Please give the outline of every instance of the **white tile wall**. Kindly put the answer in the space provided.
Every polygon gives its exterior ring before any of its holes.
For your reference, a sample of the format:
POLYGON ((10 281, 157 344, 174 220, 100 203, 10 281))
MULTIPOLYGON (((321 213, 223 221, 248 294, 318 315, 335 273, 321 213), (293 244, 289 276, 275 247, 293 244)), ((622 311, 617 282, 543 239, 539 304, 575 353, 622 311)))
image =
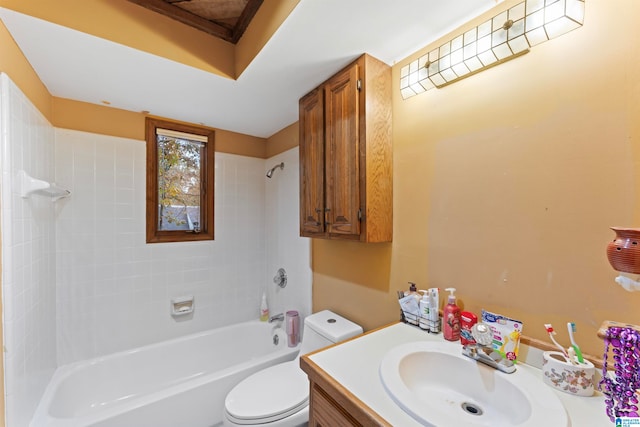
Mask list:
POLYGON ((254 318, 258 312, 260 283, 264 282, 265 262, 265 190, 264 160, 216 152, 215 170, 215 241, 204 242, 145 244, 145 142, 62 129, 56 129, 56 180, 70 188, 74 195, 65 201, 57 222, 57 315, 58 363, 63 364, 254 318), (170 316, 170 298, 194 294, 197 307, 192 318, 176 320, 170 316))
POLYGON ((2 239, 2 288, 5 379, 6 401, 6 425, 19 427, 27 425, 48 382, 56 367, 55 298, 55 229, 54 222, 56 205, 49 199, 36 195, 23 199, 18 192, 16 174, 23 169, 31 176, 48 181, 54 181, 54 129, 28 99, 5 74, 0 74, 0 135, 2 175, 0 206, 2 239))
POLYGON ((297 147, 266 160, 265 171, 281 162, 285 162, 284 170, 276 169, 271 179, 266 179, 266 221, 268 225, 265 230, 266 238, 267 276, 266 282, 271 313, 275 314, 291 310, 298 310, 302 318, 311 313, 312 290, 311 284, 312 280, 310 239, 299 237, 299 151, 297 147), (283 289, 274 285, 271 279, 280 267, 285 268, 288 276, 288 285, 283 289))

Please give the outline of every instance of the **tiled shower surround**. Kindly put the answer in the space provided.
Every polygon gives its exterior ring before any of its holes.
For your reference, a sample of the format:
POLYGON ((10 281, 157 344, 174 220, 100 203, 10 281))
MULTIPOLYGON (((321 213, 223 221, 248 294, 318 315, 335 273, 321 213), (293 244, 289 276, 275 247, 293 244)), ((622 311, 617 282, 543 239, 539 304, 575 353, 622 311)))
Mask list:
POLYGON ((57 366, 257 317, 262 289, 267 289, 273 310, 299 309, 303 316, 311 312, 310 242, 298 236, 298 149, 293 149, 266 160, 216 152, 215 165, 215 241, 202 242, 145 244, 145 142, 52 127, 9 79, 0 89, 3 134, 2 157, 2 257, 7 426, 26 427, 51 375, 57 366), (37 195, 25 200, 11 190, 11 177, 21 168, 36 177, 52 181, 72 192, 70 197, 54 202, 37 195), (196 309, 192 316, 175 320, 170 314, 170 298, 194 295, 196 309), (287 288, 277 289, 271 280, 278 267, 285 267, 290 275, 287 288), (266 169, 285 160, 285 170, 275 172, 272 179, 265 178, 266 169))
POLYGON ((264 160, 216 152, 215 215, 215 242, 198 242, 145 244, 145 197, 146 175, 145 142, 68 130, 56 129, 56 182, 72 190, 72 197, 59 201, 59 213, 56 220, 57 272, 57 316, 58 362, 62 364, 170 338, 188 333, 255 317, 260 297, 258 284, 265 280, 264 160), (190 321, 176 321, 170 315, 170 298, 194 294, 196 309, 190 321))
POLYGON ((55 205, 45 198, 38 196, 20 197, 16 174, 22 170, 37 178, 54 181, 54 129, 40 113, 5 74, 0 74, 0 127, 2 179, 0 207, 1 211, 3 339, 4 350, 6 426, 26 426, 49 379, 56 367, 56 322, 55 259, 55 205))

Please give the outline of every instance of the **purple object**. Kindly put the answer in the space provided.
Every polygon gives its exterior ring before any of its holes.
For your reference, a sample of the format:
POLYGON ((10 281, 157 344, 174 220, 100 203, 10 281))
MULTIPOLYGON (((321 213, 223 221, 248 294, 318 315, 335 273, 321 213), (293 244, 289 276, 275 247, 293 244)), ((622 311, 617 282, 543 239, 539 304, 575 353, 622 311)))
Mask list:
POLYGON ((286 331, 288 338, 288 347, 295 347, 299 342, 299 336, 300 320, 298 311, 292 310, 286 312, 286 331))
POLYGON ((609 327, 606 333, 602 377, 599 386, 605 396, 607 414, 612 422, 618 417, 628 417, 635 418, 639 417, 638 408, 638 399, 636 392, 640 387, 640 334, 631 328, 609 327), (609 350, 613 353, 614 367, 614 374, 613 378, 607 374, 609 350))

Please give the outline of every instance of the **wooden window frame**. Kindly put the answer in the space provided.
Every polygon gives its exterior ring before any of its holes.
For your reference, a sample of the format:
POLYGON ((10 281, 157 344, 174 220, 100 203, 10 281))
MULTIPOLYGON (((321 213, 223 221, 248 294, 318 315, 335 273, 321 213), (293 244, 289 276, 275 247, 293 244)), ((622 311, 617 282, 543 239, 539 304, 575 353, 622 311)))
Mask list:
POLYGON ((145 123, 146 146, 147 150, 146 201, 146 242, 151 243, 214 240, 214 207, 215 133, 213 129, 147 117, 145 123), (204 144, 201 162, 201 182, 202 188, 200 200, 200 215, 201 223, 199 232, 183 230, 158 230, 158 165, 157 132, 158 128, 204 136, 208 140, 204 144))

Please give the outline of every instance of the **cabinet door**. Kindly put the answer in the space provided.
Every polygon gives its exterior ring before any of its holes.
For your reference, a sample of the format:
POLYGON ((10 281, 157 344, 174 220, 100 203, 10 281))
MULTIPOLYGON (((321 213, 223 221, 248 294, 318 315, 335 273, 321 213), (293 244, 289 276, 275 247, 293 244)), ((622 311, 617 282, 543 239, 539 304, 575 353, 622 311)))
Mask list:
POLYGON ((299 118, 300 138, 299 142, 300 170, 300 236, 312 236, 325 233, 324 198, 324 121, 323 92, 320 88, 313 91, 301 99, 299 105, 299 118))
POLYGON ((309 427, 346 427, 363 426, 356 419, 343 408, 325 391, 316 384, 311 384, 311 401, 309 427))
POLYGON ((359 125, 358 64, 353 66, 341 72, 326 83, 325 90, 326 143, 325 151, 326 177, 326 218, 328 230, 332 235, 360 236, 360 225, 358 214, 360 207, 359 125))

